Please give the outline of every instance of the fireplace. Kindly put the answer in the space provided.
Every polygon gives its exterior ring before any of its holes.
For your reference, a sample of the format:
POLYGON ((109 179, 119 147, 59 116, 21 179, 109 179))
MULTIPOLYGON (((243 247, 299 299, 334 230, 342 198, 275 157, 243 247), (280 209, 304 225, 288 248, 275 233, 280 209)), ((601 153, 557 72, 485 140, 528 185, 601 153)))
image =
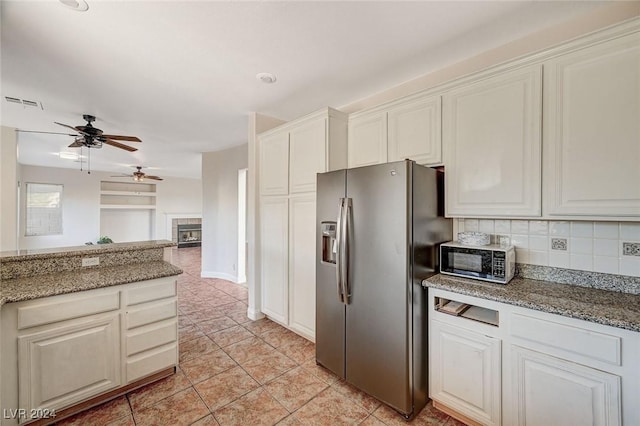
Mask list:
POLYGON ((201 246, 201 237, 202 233, 201 228, 201 224, 177 224, 177 248, 190 247, 197 247, 201 246))

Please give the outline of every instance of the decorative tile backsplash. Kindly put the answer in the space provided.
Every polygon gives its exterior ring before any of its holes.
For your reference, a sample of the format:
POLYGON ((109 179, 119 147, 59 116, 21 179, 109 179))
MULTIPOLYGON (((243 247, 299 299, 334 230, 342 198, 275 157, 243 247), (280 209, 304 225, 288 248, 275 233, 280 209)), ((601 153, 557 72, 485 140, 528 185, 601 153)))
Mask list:
POLYGON ((640 222, 551 221, 537 220, 478 219, 456 219, 457 232, 468 231, 484 232, 492 235, 492 242, 499 244, 513 244, 516 248, 516 262, 521 263, 633 276, 640 277, 640 222))
POLYGON ((623 255, 626 256, 640 256, 640 243, 633 243, 623 242, 623 255))

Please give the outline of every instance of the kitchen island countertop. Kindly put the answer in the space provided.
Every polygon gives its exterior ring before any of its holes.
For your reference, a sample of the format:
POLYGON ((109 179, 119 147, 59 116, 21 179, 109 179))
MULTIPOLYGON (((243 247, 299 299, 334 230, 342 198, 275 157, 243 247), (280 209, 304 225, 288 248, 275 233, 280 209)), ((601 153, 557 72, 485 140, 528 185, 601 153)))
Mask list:
POLYGON ((439 289, 536 310, 634 331, 640 332, 640 295, 605 290, 517 277, 505 285, 497 284, 459 277, 438 274, 423 281, 423 286, 439 289))
POLYGON ((6 303, 17 302, 82 291, 178 275, 184 271, 165 260, 165 250, 176 245, 172 242, 164 240, 134 242, 48 249, 17 252, 4 252, 0 254, 0 307, 6 303), (83 266, 86 259, 94 261, 90 266, 83 266))
POLYGON ((179 268, 166 261, 149 262, 62 272, 8 280, 3 280, 0 286, 0 306, 6 303, 15 302, 40 298, 123 284, 148 280, 181 274, 183 271, 179 268))

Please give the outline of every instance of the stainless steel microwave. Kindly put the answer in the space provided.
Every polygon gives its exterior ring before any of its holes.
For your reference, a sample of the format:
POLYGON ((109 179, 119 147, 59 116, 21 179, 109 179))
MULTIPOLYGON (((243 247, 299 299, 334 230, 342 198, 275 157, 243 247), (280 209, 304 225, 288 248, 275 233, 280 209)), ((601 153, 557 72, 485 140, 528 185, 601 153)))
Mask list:
POLYGON ((460 244, 456 242, 443 243, 440 247, 440 273, 445 274, 477 279, 496 283, 505 284, 509 282, 513 277, 515 272, 515 248, 511 246, 504 247, 499 245, 471 246, 460 244))

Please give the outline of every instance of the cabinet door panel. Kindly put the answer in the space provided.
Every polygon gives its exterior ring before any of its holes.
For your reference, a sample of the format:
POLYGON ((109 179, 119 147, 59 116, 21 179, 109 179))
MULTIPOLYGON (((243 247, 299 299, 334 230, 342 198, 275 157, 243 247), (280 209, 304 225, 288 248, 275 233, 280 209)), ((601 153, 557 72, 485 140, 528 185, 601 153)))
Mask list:
POLYGON ((501 340, 432 320, 430 324, 430 397, 472 419, 487 425, 499 425, 501 416, 501 340))
POLYGON ((513 71, 453 90, 443 97, 444 108, 443 145, 445 159, 446 199, 447 216, 479 216, 541 216, 541 66, 534 67, 513 71))
POLYGON ((315 232, 316 203, 315 194, 302 197, 291 197, 290 202, 290 236, 289 245, 290 261, 289 278, 290 304, 291 308, 290 317, 290 328, 315 341, 315 306, 316 294, 315 283, 316 279, 315 270, 316 261, 315 232))
POLYGON ((548 179, 545 188, 545 213, 549 215, 580 215, 634 217, 640 216, 640 89, 640 35, 636 34, 560 57, 545 64, 545 175, 548 179))
POLYGON ((75 320, 58 327, 51 327, 47 330, 18 337, 19 375, 19 404, 21 408, 34 409, 41 407, 54 408, 62 408, 84 400, 121 385, 121 365, 119 331, 120 325, 119 314, 110 314, 105 316, 75 320))
POLYGON ((388 162, 404 160, 408 158, 414 160, 419 164, 437 164, 442 162, 441 143, 441 96, 434 96, 394 107, 388 113, 388 162))
POLYGON ((348 167, 350 168, 383 163, 387 162, 387 114, 385 112, 357 117, 349 120, 348 129, 348 167))
POLYGON ((261 202, 260 235, 262 310, 265 314, 284 324, 288 324, 288 203, 288 199, 284 197, 262 197, 261 202))
POLYGON ((327 145, 326 136, 326 119, 321 118, 295 128, 290 131, 290 160, 289 164, 290 170, 290 193, 294 193, 315 191, 316 187, 316 174, 327 171, 326 162, 326 149, 327 145))
POLYGON ((620 384, 620 377, 615 375, 512 345, 511 353, 513 365, 513 387, 517 393, 517 398, 514 398, 519 425, 535 426, 590 425, 621 425, 620 384))
POLYGON ((260 175, 260 195, 287 195, 289 187, 289 136, 288 132, 279 132, 263 137, 259 139, 260 165, 259 173, 260 175))

